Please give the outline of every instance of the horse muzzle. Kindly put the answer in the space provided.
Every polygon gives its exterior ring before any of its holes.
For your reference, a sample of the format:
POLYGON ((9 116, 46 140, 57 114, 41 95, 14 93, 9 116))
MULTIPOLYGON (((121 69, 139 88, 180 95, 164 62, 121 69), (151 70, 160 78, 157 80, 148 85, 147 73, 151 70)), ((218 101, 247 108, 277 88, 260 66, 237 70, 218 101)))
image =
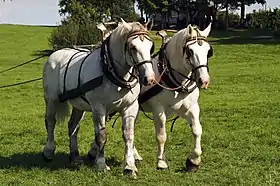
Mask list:
POLYGON ((155 82, 155 77, 153 76, 144 76, 142 82, 143 85, 145 86, 149 86, 154 84, 155 82))
POLYGON ((140 63, 137 66, 139 73, 140 83, 145 86, 148 86, 154 84, 155 80, 155 75, 153 69, 152 62, 150 61, 144 61, 140 63))
POLYGON ((202 89, 207 89, 209 84, 209 81, 201 80, 203 79, 199 78, 198 83, 198 87, 202 89))

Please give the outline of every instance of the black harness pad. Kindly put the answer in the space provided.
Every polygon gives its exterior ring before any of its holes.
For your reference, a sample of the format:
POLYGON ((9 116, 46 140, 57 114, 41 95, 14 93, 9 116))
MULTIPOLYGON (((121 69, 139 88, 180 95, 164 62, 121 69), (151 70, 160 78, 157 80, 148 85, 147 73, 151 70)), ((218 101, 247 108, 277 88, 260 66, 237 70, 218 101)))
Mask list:
POLYGON ((62 94, 59 95, 59 98, 60 102, 63 102, 67 100, 72 99, 79 97, 83 95, 87 92, 96 88, 102 84, 103 80, 103 76, 102 76, 95 78, 81 85, 80 87, 70 90, 67 91, 62 94))
POLYGON ((138 103, 141 104, 145 102, 159 93, 164 89, 160 86, 156 84, 157 85, 155 85, 146 91, 140 94, 138 99, 138 103))

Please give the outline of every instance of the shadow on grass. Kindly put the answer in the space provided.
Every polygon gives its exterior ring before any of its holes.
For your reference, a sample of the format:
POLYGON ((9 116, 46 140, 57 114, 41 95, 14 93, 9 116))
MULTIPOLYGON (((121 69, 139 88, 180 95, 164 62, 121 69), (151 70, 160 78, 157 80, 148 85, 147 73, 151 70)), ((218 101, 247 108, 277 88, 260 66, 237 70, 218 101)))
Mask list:
MULTIPOLYGON (((75 170, 79 169, 80 165, 74 164, 69 163, 69 158, 68 154, 64 153, 56 153, 53 161, 49 162, 47 162, 43 159, 42 154, 43 153, 25 153, 23 154, 15 154, 9 157, 1 157, 0 155, 0 169, 21 168, 29 170, 33 168, 47 169, 52 170, 66 169, 75 170)), ((106 160, 107 165, 110 166, 114 167, 118 167, 122 165, 123 164, 114 157, 111 157, 106 160)), ((89 167, 94 167, 94 166, 93 162, 91 162, 85 157, 81 157, 83 158, 83 162, 81 165, 85 165, 89 167)))
POLYGON ((53 161, 49 162, 44 161, 43 156, 42 158, 42 153, 25 153, 21 154, 15 154, 9 157, 0 157, 0 169, 7 169, 11 168, 16 167, 27 169, 38 168, 54 170, 69 168, 70 163, 69 162, 69 158, 68 154, 60 153, 56 153, 53 161))
POLYGON ((280 39, 273 36, 274 35, 274 31, 273 30, 263 29, 247 29, 243 30, 231 29, 232 30, 225 31, 213 30, 210 35, 212 38, 210 39, 210 43, 215 44, 227 45, 234 44, 258 44, 271 45, 280 44, 280 39))

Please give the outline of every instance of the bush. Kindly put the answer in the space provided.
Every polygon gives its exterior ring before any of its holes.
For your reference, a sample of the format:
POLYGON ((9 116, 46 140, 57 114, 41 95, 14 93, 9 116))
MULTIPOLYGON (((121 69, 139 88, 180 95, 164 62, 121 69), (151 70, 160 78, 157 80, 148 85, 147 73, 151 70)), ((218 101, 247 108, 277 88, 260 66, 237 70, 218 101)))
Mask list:
POLYGON ((246 15, 246 20, 248 27, 253 28, 268 28, 278 30, 278 29, 280 26, 280 9, 274 8, 276 9, 272 10, 271 9, 267 11, 262 10, 257 12, 256 11, 252 13, 246 15))
POLYGON ((97 43, 101 40, 100 35, 100 31, 96 28, 96 24, 92 21, 88 20, 80 20, 72 19, 70 16, 68 19, 63 21, 62 25, 58 26, 56 30, 53 31, 49 39, 50 44, 54 49, 58 49, 66 47, 70 47, 74 45, 80 45, 93 44, 97 43))
MULTIPOLYGON (((234 28, 238 27, 240 19, 240 16, 237 14, 236 14, 229 12, 228 17, 228 27, 233 28, 234 28)), ((226 12, 224 11, 218 11, 216 17, 217 15, 217 28, 224 29, 226 28, 226 12)))
POLYGON ((70 47, 74 45, 82 45, 93 44, 97 43, 102 40, 101 39, 100 31, 96 28, 96 21, 94 12, 89 13, 89 11, 84 6, 77 3, 73 5, 75 12, 70 16, 63 20, 61 25, 57 27, 57 29, 53 31, 49 39, 49 43, 54 49, 58 49, 66 47, 70 47))

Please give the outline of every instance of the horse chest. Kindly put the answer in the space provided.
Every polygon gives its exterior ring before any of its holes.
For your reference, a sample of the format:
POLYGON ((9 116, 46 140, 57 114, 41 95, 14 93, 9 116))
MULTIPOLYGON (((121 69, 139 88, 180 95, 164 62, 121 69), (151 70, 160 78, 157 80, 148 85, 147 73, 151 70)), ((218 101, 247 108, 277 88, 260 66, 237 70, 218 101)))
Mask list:
POLYGON ((143 104, 145 112, 147 110, 148 112, 155 108, 156 107, 163 107, 166 112, 171 113, 175 111, 187 111, 192 105, 197 103, 198 100, 199 90, 197 89, 190 94, 182 93, 177 93, 174 91, 170 91, 164 90, 158 94, 147 101, 148 104, 143 104), (147 108, 150 107, 152 107, 151 108, 147 108))

